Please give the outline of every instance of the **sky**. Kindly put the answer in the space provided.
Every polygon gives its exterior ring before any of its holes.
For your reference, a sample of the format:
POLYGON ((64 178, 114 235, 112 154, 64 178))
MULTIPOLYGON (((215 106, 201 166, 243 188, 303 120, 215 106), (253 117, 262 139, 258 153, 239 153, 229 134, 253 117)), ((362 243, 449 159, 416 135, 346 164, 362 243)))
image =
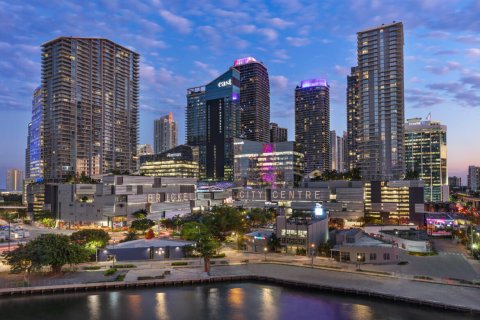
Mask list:
POLYGON ((289 0, 220 0, 210 1, 196 0, 174 1, 146 0, 142 1, 116 0, 92 1, 42 0, 0 1, 0 150, 0 188, 5 187, 5 172, 10 166, 23 168, 28 123, 31 119, 32 92, 41 82, 41 44, 60 36, 104 37, 129 48, 141 54, 140 75, 140 143, 153 143, 153 120, 171 111, 179 125, 179 143, 185 142, 185 121, 186 89, 208 83, 229 68, 237 58, 251 56, 264 63, 269 71, 271 87, 271 120, 289 129, 289 140, 294 139, 294 88, 302 79, 326 78, 330 85, 331 128, 339 134, 346 129, 346 77, 351 67, 356 65, 356 32, 371 27, 398 21, 403 22, 405 35, 405 118, 425 117, 431 112, 431 118, 447 125, 449 175, 459 175, 466 180, 467 165, 480 165, 480 19, 480 1, 434 0, 396 1, 338 0, 313 1, 289 0))

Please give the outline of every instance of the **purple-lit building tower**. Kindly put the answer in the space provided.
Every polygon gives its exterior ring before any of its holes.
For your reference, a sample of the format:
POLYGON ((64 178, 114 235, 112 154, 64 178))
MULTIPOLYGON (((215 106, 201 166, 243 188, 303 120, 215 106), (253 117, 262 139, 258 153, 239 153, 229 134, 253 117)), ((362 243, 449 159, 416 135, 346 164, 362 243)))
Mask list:
POLYGON ((266 142, 270 142, 270 94, 269 77, 267 69, 264 64, 251 57, 244 58, 235 60, 233 67, 240 72, 240 99, 241 121, 241 132, 242 138, 253 141, 266 142))
POLYGON ((330 127, 329 88, 326 80, 322 79, 303 80, 300 85, 295 88, 295 141, 301 145, 304 151, 305 157, 305 175, 315 170, 319 170, 322 172, 326 170, 330 170, 330 147, 329 143, 330 127))

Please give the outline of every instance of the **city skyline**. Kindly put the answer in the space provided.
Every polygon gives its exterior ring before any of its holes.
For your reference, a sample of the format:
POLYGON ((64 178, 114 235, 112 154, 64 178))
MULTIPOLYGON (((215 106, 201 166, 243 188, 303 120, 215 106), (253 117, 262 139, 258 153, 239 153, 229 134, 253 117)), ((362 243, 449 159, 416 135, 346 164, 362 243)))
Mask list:
POLYGON ((402 4, 391 2, 378 3, 348 2, 337 4, 330 2, 319 4, 279 1, 277 5, 237 6, 234 1, 221 1, 218 6, 204 2, 200 7, 190 4, 165 6, 156 1, 149 5, 91 4, 81 7, 71 3, 45 3, 30 0, 31 5, 17 5, 1 11, 16 13, 2 18, 3 29, 7 31, 0 39, 0 52, 5 59, 0 68, 0 113, 0 127, 6 139, 2 139, 1 147, 5 156, 0 158, 0 182, 8 167, 23 167, 27 130, 31 115, 32 92, 40 83, 40 45, 61 36, 81 36, 106 38, 138 52, 142 57, 140 65, 141 89, 140 110, 140 143, 152 143, 153 131, 152 120, 171 110, 179 121, 179 144, 184 143, 185 88, 206 83, 217 76, 236 59, 251 56, 264 63, 269 70, 271 86, 271 121, 289 129, 289 140, 293 140, 294 87, 300 80, 311 78, 327 78, 331 87, 331 129, 341 133, 346 127, 346 77, 351 67, 356 65, 356 31, 397 21, 403 21, 405 37, 405 118, 423 117, 432 111, 432 117, 449 126, 449 175, 466 176, 468 165, 478 165, 480 151, 472 149, 464 141, 479 134, 475 121, 479 113, 478 108, 479 95, 472 89, 480 87, 480 75, 469 68, 480 60, 480 41, 475 14, 480 8, 472 1, 461 1, 450 3, 431 1, 409 2, 402 4), (92 20, 94 24, 70 23, 68 19, 79 20, 92 20), (314 32, 318 21, 322 21, 322 33, 314 32), (222 32, 234 24, 237 33, 222 32), (200 18, 195 14, 198 10, 210 16, 200 18), (123 26, 126 19, 132 23, 130 27, 123 26), (255 6, 257 15, 249 15, 255 6), (56 29, 51 28, 54 17, 56 29), (198 30, 199 37, 191 37, 198 30))

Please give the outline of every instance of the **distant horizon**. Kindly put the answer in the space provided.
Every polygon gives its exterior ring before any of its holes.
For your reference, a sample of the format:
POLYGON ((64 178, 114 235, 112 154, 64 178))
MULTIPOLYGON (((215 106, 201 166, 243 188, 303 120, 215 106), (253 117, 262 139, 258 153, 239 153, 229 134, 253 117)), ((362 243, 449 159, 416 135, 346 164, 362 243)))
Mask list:
POLYGON ((41 44, 62 36, 76 35, 106 38, 141 54, 140 77, 140 144, 153 144, 153 120, 171 111, 179 127, 179 145, 185 142, 185 109, 187 88, 204 85, 233 65, 236 59, 251 57, 263 62, 269 71, 271 87, 271 121, 288 128, 290 141, 294 136, 294 89, 302 80, 318 78, 326 79, 331 87, 331 127, 339 136, 346 128, 346 77, 351 67, 356 66, 356 32, 395 21, 403 22, 405 34, 405 120, 431 114, 431 118, 447 126, 448 176, 460 176, 465 185, 468 165, 480 165, 480 149, 473 147, 469 141, 480 135, 480 127, 477 123, 480 116, 480 72, 474 66, 480 64, 480 27, 478 23, 479 2, 466 0, 454 2, 436 1, 347 1, 339 3, 328 1, 320 3, 280 0, 273 3, 226 0, 199 3, 192 1, 165 4, 152 0, 151 2, 127 4, 95 2, 79 5, 72 1, 51 2, 27 1, 14 5, 0 4, 0 24, 5 32, 0 37, 0 52, 2 59, 0 66, 0 129, 4 138, 0 143, 0 188, 4 188, 6 169, 18 166, 23 172, 28 123, 31 119, 31 103, 33 91, 41 83, 41 44))

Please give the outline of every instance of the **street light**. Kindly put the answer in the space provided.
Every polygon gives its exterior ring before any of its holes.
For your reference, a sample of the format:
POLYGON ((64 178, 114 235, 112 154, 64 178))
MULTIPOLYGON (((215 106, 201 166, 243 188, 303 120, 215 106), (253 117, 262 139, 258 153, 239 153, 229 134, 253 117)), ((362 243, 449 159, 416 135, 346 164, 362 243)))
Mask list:
POLYGON ((268 248, 266 247, 264 247, 265 261, 267 261, 267 256, 268 248))
POLYGON ((359 253, 357 256, 357 270, 360 270, 360 261, 362 257, 359 253))
POLYGON ((311 243, 313 244, 310 244, 311 252, 310 251, 311 255, 311 266, 313 269, 313 264, 315 253, 315 244, 311 243))

